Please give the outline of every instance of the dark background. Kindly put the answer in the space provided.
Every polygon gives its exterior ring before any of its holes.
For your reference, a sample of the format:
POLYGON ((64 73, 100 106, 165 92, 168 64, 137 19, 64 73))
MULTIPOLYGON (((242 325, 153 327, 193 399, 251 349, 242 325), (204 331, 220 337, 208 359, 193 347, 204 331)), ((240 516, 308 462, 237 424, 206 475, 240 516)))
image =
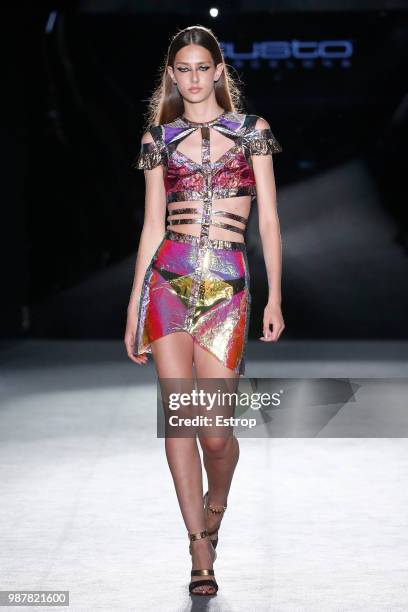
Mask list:
MULTIPOLYGON (((95 338, 122 338, 144 208, 144 176, 130 167, 139 150, 147 101, 157 79, 171 37, 178 29, 194 24, 209 25, 226 48, 226 61, 242 84, 246 112, 265 117, 284 150, 274 160, 283 243, 282 307, 286 325, 285 338, 408 338, 408 300, 407 128, 408 8, 404 2, 342 3, 300 2, 213 3, 221 10, 216 20, 208 15, 208 4, 194 3, 194 14, 182 1, 174 14, 174 2, 144 5, 128 2, 50 3, 22 10, 18 20, 10 20, 8 55, 4 73, 3 162, 3 218, 1 240, 3 279, 0 330, 2 337, 95 338), (272 57, 264 41, 282 41, 282 57, 272 57), (314 43, 297 53, 292 40, 314 43), (343 52, 346 44, 351 51, 347 58, 343 52), (334 41, 325 49, 323 41, 334 41)), ((261 336, 262 313, 268 290, 258 232, 255 201, 247 234, 253 301, 250 337, 261 336)))

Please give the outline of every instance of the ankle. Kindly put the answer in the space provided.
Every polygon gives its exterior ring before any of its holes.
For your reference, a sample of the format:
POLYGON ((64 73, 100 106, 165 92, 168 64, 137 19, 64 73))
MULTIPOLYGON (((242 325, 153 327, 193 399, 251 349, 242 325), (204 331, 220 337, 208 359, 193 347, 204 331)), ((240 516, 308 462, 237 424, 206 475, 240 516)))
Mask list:
POLYGON ((188 531, 187 534, 190 541, 191 542, 199 541, 204 539, 208 537, 208 531, 204 526, 204 529, 200 531, 188 531))
POLYGON ((207 504, 207 510, 214 514, 223 514, 227 508, 227 500, 222 501, 209 499, 208 497, 207 504))
POLYGON ((198 548, 196 549, 205 548, 208 546, 209 538, 210 537, 205 537, 207 538, 204 538, 197 540, 190 541, 192 548, 198 548))
POLYGON ((210 537, 192 542, 190 544, 190 553, 193 558, 204 558, 209 559, 213 557, 214 549, 210 537))

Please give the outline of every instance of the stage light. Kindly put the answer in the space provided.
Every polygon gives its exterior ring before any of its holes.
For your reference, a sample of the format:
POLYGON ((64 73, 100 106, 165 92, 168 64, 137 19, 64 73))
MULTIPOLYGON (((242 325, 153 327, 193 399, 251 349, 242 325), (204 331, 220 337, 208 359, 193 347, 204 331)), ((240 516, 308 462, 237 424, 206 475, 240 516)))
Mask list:
POLYGON ((48 17, 48 18, 45 30, 47 34, 52 32, 54 28, 55 23, 58 15, 57 11, 51 11, 48 17))
POLYGON ((216 17, 218 16, 219 12, 220 11, 216 8, 210 8, 210 16, 215 18, 216 17))

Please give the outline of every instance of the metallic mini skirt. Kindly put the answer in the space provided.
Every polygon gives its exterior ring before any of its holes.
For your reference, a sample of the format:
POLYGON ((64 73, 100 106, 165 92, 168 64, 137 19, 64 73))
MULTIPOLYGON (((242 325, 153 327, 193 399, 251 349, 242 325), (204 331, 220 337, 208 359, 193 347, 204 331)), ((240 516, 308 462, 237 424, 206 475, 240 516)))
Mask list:
POLYGON ((141 289, 133 354, 152 353, 151 342, 170 333, 181 331, 188 332, 199 345, 211 353, 225 366, 241 376, 245 374, 245 349, 247 344, 251 305, 250 282, 246 245, 240 242, 214 239, 208 239, 204 247, 200 242, 200 238, 193 235, 167 230, 148 265, 141 289))

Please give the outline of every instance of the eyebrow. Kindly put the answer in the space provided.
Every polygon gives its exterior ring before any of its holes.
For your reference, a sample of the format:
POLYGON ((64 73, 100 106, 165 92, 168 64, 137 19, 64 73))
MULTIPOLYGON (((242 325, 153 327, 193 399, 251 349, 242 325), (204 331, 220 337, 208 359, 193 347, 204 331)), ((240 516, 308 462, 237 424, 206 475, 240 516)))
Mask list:
MULTIPOLYGON (((195 64, 211 63, 210 60, 202 60, 204 61, 195 62, 195 64)), ((190 63, 177 61, 176 64, 179 64, 190 65, 190 63)), ((194 64, 193 62, 192 64, 194 64)))

